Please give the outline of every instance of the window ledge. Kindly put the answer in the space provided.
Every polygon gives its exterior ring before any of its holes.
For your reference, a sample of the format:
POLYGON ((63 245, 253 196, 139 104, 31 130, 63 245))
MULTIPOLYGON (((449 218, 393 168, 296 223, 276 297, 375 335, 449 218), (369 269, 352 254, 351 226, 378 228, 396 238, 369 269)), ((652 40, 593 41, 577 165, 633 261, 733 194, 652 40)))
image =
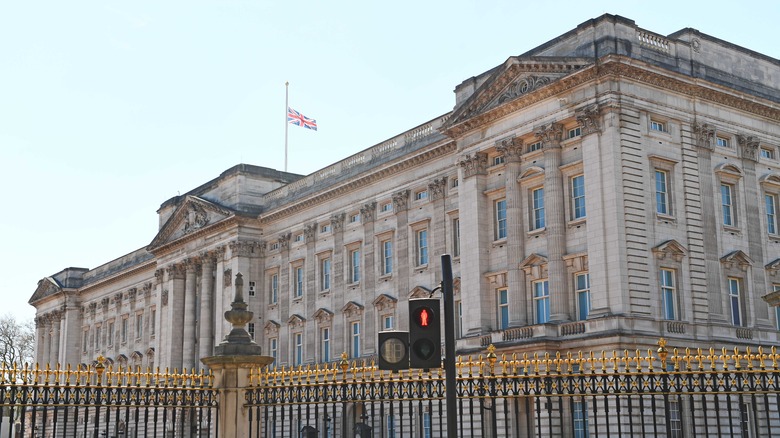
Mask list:
POLYGON ((422 265, 418 265, 414 267, 414 270, 417 271, 421 272, 427 270, 428 266, 428 264, 424 264, 422 265))
POLYGON ((673 216, 668 214, 656 213, 656 220, 660 222, 664 222, 676 224, 677 222, 676 218, 673 216))
POLYGON ((292 303, 294 304, 298 304, 302 302, 303 298, 304 297, 295 297, 297 298, 293 298, 292 303))
POLYGON ((276 309, 278 305, 277 303, 271 303, 273 304, 268 304, 267 308, 270 310, 276 310, 276 309))
POLYGON ((527 236, 530 237, 532 237, 546 234, 546 227, 542 227, 542 228, 535 229, 527 232, 527 236))
POLYGON ((578 227, 586 223, 587 218, 586 217, 582 217, 582 218, 573 219, 568 222, 567 226, 570 228, 578 227))
POLYGON ((360 283, 358 280, 357 282, 353 282, 348 284, 347 286, 351 289, 355 289, 359 287, 360 287, 360 283))
POLYGON ((504 237, 493 241, 492 244, 493 247, 502 246, 507 244, 507 239, 508 238, 504 237))
POLYGON ((393 275, 392 273, 385 273, 387 274, 382 274, 377 278, 380 280, 385 280, 392 279, 393 275))
POLYGON ((329 289, 321 291, 319 293, 320 298, 321 297, 326 297, 330 296, 331 290, 329 289))
POLYGON ((741 232, 740 228, 732 226, 724 225, 723 226, 723 231, 734 235, 741 236, 741 232))

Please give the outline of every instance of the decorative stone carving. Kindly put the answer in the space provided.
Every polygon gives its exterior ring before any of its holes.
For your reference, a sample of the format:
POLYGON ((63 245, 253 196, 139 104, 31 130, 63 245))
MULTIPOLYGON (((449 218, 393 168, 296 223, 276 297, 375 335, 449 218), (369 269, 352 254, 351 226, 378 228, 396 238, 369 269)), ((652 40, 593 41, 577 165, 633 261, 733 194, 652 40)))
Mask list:
POLYGON ((472 155, 468 154, 463 157, 459 160, 459 164, 463 171, 464 179, 477 175, 485 175, 487 170, 488 157, 486 153, 481 152, 477 152, 472 155))
POLYGON ((223 275, 223 286, 226 287, 230 287, 232 283, 232 268, 228 268, 224 270, 223 275))
POLYGON ((699 53, 701 48, 701 41, 697 38, 693 38, 690 43, 691 47, 695 53, 699 53))
POLYGON ((101 305, 103 312, 107 312, 109 307, 110 301, 111 300, 107 297, 105 297, 101 299, 101 305))
POLYGON ((287 322, 287 323, 291 330, 302 329, 305 323, 306 319, 302 317, 303 316, 296 314, 292 314, 294 315, 291 315, 287 322))
POLYGON ((342 309, 342 313, 348 318, 356 317, 362 314, 364 307, 361 305, 353 301, 349 301, 342 309))
POLYGON ((756 162, 758 161, 757 151, 760 143, 759 139, 753 136, 749 136, 741 134, 737 136, 737 141, 741 148, 742 156, 743 159, 750 160, 756 162))
POLYGON ((529 75, 516 81, 508 87, 507 91, 500 96, 497 102, 499 104, 515 98, 533 91, 551 82, 551 77, 540 77, 529 75))
POLYGON ((127 296, 130 301, 135 301, 137 293, 137 288, 133 287, 134 288, 130 288, 127 292, 127 296))
POLYGON ((178 264, 173 264, 166 267, 167 273, 169 279, 183 279, 185 275, 185 265, 182 263, 176 263, 178 264))
POLYGON ((280 324, 272 320, 270 320, 265 324, 264 328, 264 332, 266 336, 274 337, 278 335, 280 326, 280 324))
POLYGON ((167 306, 168 303, 169 291, 166 289, 161 292, 161 302, 162 306, 167 306))
POLYGON ((560 142, 563 136, 563 125, 553 122, 554 123, 549 123, 536 128, 535 133, 536 137, 541 140, 544 148, 553 148, 560 147, 560 142))
POLYGON ((713 142, 715 134, 715 129, 710 124, 704 123, 694 122, 692 126, 693 131, 695 138, 696 146, 704 149, 712 151, 713 149, 713 142))
POLYGON ((673 239, 664 242, 653 248, 652 250, 656 257, 660 260, 668 257, 673 259, 677 262, 681 262, 687 253, 687 251, 684 246, 677 241, 673 239))
POLYGON ((331 222, 332 228, 334 232, 338 232, 343 230, 345 219, 346 214, 342 212, 334 215, 331 218, 331 222))
POLYGON ((113 302, 118 306, 121 305, 122 299, 123 299, 123 295, 122 292, 118 292, 120 293, 116 293, 113 298, 113 302))
POLYGON ((403 190, 396 193, 392 195, 393 211, 397 213, 403 211, 407 211, 409 203, 409 198, 410 190, 406 189, 408 190, 403 190))
POLYGON ((512 136, 496 141, 496 150, 502 154, 506 162, 520 162, 523 151, 523 141, 520 139, 512 136))
POLYGON ((363 205, 360 210, 361 217, 361 221, 365 223, 374 221, 376 213, 376 202, 371 202, 363 205))
POLYGON ((322 325, 325 326, 330 324, 334 313, 324 308, 319 308, 314 314, 313 316, 318 325, 322 325))
POLYGON ((598 105, 593 104, 575 111, 575 117, 581 128, 581 135, 583 136, 588 135, 593 133, 597 133, 601 131, 601 114, 598 105))
POLYGON ((720 260, 726 269, 737 267, 743 271, 746 271, 749 267, 753 265, 753 262, 747 254, 740 250, 735 250, 720 258, 720 260))
POLYGON ((90 303, 89 303, 88 307, 90 315, 90 316, 94 317, 96 312, 97 304, 96 302, 92 302, 90 303))
POLYGON ((279 236, 277 242, 278 240, 279 247, 283 250, 288 250, 291 238, 291 234, 292 233, 288 232, 287 233, 283 233, 279 236))
POLYGON ((428 184, 429 198, 433 201, 439 200, 444 198, 446 193, 447 183, 447 177, 445 176, 443 177, 434 179, 433 181, 428 184))
POLYGON ((164 274, 164 269, 160 268, 162 269, 158 269, 155 271, 155 275, 156 283, 158 284, 162 283, 164 274))
POLYGON ((386 294, 380 294, 373 302, 374 305, 377 311, 391 310, 396 308, 397 303, 397 299, 386 294))
POLYGON ((315 222, 305 225, 304 230, 304 235, 306 243, 312 243, 315 241, 315 237, 318 225, 316 222, 315 222))
POLYGON ((197 230, 205 226, 209 223, 210 219, 205 209, 201 206, 195 203, 190 203, 185 217, 183 230, 184 234, 187 234, 197 230))
POLYGON ((151 293, 152 288, 152 284, 151 282, 147 282, 142 285, 142 289, 143 295, 144 297, 148 297, 151 293))
POLYGON ((236 240, 228 243, 231 252, 231 256, 235 257, 236 256, 248 257, 257 255, 258 242, 253 240, 236 240))

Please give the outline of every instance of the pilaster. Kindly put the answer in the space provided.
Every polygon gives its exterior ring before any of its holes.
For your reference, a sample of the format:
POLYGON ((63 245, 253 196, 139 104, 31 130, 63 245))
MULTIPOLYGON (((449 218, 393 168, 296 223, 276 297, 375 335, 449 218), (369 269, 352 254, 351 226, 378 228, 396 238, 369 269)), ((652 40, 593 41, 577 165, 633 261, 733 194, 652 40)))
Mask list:
POLYGON ((183 332, 183 361, 182 365, 185 370, 191 370, 195 368, 196 363, 195 358, 196 352, 195 345, 196 329, 195 325, 196 317, 195 313, 196 309, 196 275, 200 265, 200 261, 197 257, 189 258, 184 260, 185 270, 184 312, 184 319, 182 328, 183 332))
POLYGON ((375 274, 376 272, 375 261, 374 237, 376 209, 376 202, 372 201, 363 205, 360 210, 361 218, 364 232, 363 237, 363 266, 361 283, 362 297, 362 301, 365 305, 365 311, 363 337, 363 355, 372 354, 376 353, 376 336, 374 335, 377 331, 374 306, 370 306, 367 304, 373 302, 375 295, 375 274))
POLYGON ((442 279, 440 256, 445 253, 446 220, 445 205, 445 200, 447 185, 447 177, 443 176, 435 179, 428 184, 429 199, 433 206, 433 215, 431 225, 431 229, 433 241, 432 251, 429 258, 429 266, 433 269, 434 279, 434 286, 438 285, 442 279))
MULTIPOLYGON (((396 289, 396 295, 400 301, 407 302, 409 294, 409 267, 411 263, 409 252, 409 247, 408 212, 410 191, 408 189, 397 192, 392 195, 393 207, 393 211, 396 216, 396 257, 397 261, 396 266, 398 275, 395 279, 396 289)), ((407 329, 408 321, 399 319, 399 329, 407 329)))
POLYGON ((182 262, 166 266, 166 271, 169 285, 168 304, 168 320, 172 323, 168 329, 172 331, 169 334, 168 362, 171 369, 177 369, 181 370, 183 365, 183 344, 184 336, 178 336, 173 334, 173 330, 184 327, 185 303, 185 266, 182 262))

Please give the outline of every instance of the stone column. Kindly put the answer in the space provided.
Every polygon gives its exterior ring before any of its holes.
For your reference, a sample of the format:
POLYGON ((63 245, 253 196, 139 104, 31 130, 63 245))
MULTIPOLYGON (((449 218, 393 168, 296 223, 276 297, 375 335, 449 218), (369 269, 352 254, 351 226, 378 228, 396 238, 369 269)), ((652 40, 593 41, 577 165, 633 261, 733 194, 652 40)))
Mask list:
MULTIPOLYGON (((283 234, 278 237, 281 259, 280 263, 279 282, 279 294, 278 298, 280 318, 282 322, 287 321, 290 316, 290 311, 292 284, 290 280, 290 267, 289 246, 291 235, 289 232, 283 234)), ((290 332, 289 327, 287 324, 285 328, 279 331, 277 356, 278 358, 277 365, 287 362, 290 357, 289 344, 290 332)))
MULTIPOLYGON (((490 290, 483 274, 488 270, 489 255, 488 249, 492 240, 491 235, 492 211, 485 196, 487 167, 487 154, 480 152, 462 157, 459 162, 461 184, 458 191, 460 209, 461 237, 461 292, 461 301, 463 309, 463 332, 465 336, 476 336, 486 332, 493 327, 494 316, 493 307, 485 303, 485 293, 490 290)), ((487 302, 496 302, 493 298, 487 302)))
POLYGON ((168 317, 171 325, 165 329, 170 331, 168 335, 170 342, 168 363, 171 369, 175 369, 182 370, 183 360, 183 343, 184 337, 181 331, 183 329, 185 320, 185 266, 181 263, 167 266, 167 273, 170 285, 168 317))
MULTIPOLYGON (((702 206, 703 244, 709 321, 724 323, 728 320, 724 312, 724 295, 721 288, 721 265, 717 239, 711 237, 717 235, 718 231, 719 205, 716 201, 719 197, 714 190, 713 168, 711 159, 715 130, 711 125, 695 123, 693 127, 693 131, 696 137, 698 168, 698 173, 702 206)), ((690 260, 691 264, 694 265, 694 260, 690 260)))
MULTIPOLYGON (((43 345, 43 350, 41 366, 45 367, 45 365, 51 362, 51 340, 52 338, 51 333, 52 319, 50 314, 45 314, 42 319, 43 323, 44 340, 43 345)), ((84 350, 84 346, 82 346, 82 351, 84 350)))
POLYGON ((214 305, 214 284, 213 277, 216 261, 215 253, 212 250, 201 254, 200 258, 202 261, 202 273, 200 303, 200 312, 199 323, 200 327, 199 336, 199 357, 204 358, 212 355, 214 346, 214 320, 213 315, 214 305))
MULTIPOLYGON (((396 258, 397 262, 395 266, 398 277, 394 275, 396 287, 396 295, 399 301, 399 308, 407 308, 409 292, 409 267, 411 262, 409 256, 408 233, 408 215, 409 197, 410 191, 406 189, 392 195, 393 205, 393 210, 396 216, 396 258)), ((408 318, 402 318, 400 314, 398 320, 398 329, 403 330, 408 329, 408 318)))
POLYGON ((60 352, 60 330, 62 315, 62 310, 55 310, 51 315, 51 347, 50 355, 47 362, 53 367, 60 363, 61 363, 59 356, 60 352))
MULTIPOLYGON (((339 213, 331 216, 331 223, 334 242, 332 261, 332 302, 335 307, 340 308, 346 303, 345 296, 346 283, 344 279, 344 262, 343 264, 344 250, 343 243, 344 237, 345 213, 339 213)), ((331 335, 331 352, 338 351, 337 348, 346 348, 347 344, 344 338, 344 322, 342 317, 334 317, 331 335)), ((315 342, 319 342, 318 338, 315 342)))
POLYGON ((46 334, 45 329, 45 315, 39 315, 35 317, 34 321, 36 329, 36 348, 35 361, 39 364, 43 364, 45 356, 44 353, 45 338, 46 334))
POLYGON ((563 257, 566 252, 566 229, 563 182, 563 176, 560 170, 561 160, 561 143, 563 132, 563 126, 557 123, 550 123, 536 129, 536 136, 542 140, 543 145, 545 169, 544 186, 545 229, 548 257, 548 270, 549 280, 551 322, 561 322, 570 320, 570 296, 567 278, 567 270, 563 257))
MULTIPOLYGON (((304 226, 304 236, 306 247, 306 259, 305 263, 306 281, 306 287, 303 299, 304 303, 305 315, 307 318, 305 325, 305 343, 309 345, 315 345, 318 339, 316 329, 316 323, 310 319, 316 310, 317 297, 319 292, 317 285, 318 260, 315 253, 316 249, 316 234, 318 227, 318 223, 314 222, 304 226)), ((316 357, 316 348, 304 348, 305 353, 304 362, 309 363, 317 362, 316 357)))
POLYGON ((447 185, 447 176, 435 179, 428 184, 429 199, 433 205, 433 215, 430 230, 433 238, 432 245, 432 251, 429 255, 429 267, 433 269, 434 277, 434 282, 433 287, 438 286, 442 279, 441 264, 441 255, 445 253, 446 223, 445 200, 447 185))
MULTIPOLYGON (((744 182, 745 204, 749 206, 754 201, 759 207, 764 205, 763 196, 760 189, 756 172, 756 166, 758 159, 759 140, 755 137, 744 135, 738 135, 737 140, 741 149, 744 174, 744 182)), ((745 309, 748 320, 747 325, 769 329, 773 329, 769 317, 768 308, 760 298, 766 293, 765 269, 761 265, 750 270, 752 276, 751 280, 752 286, 747 289, 745 295, 745 309)), ((763 242, 766 231, 761 222, 761 216, 763 209, 759 208, 746 208, 745 227, 748 239, 749 256, 754 260, 764 260, 763 242)))
POLYGON ((370 202, 362 206, 360 210, 361 218, 364 232, 362 253, 363 257, 363 265, 361 281, 362 301, 365 306, 364 314, 363 345, 362 353, 364 356, 376 353, 376 336, 373 335, 378 331, 376 328, 375 308, 372 304, 375 297, 375 274, 374 223, 376 212, 376 202, 370 202))
MULTIPOLYGON (((74 290, 70 290, 66 292, 64 311, 64 322, 63 326, 64 332, 61 336, 65 345, 70 346, 74 346, 81 345, 82 331, 82 324, 81 307, 78 293, 74 290)), ((63 364, 77 364, 81 362, 81 349, 77 348, 65 348, 64 353, 63 364)))
POLYGON ((497 141, 496 149, 505 157, 505 180, 507 227, 507 280, 510 310, 509 319, 510 327, 522 326, 527 325, 527 311, 524 305, 527 298, 523 271, 518 267, 524 256, 524 237, 522 199, 518 180, 521 170, 521 160, 523 145, 522 141, 514 136, 497 141))
POLYGON ((183 361, 182 365, 184 370, 192 370, 195 366, 195 345, 196 329, 195 325, 196 313, 196 277, 197 271, 200 266, 198 258, 189 258, 185 260, 185 281, 183 319, 183 324, 182 329, 183 335, 183 361))

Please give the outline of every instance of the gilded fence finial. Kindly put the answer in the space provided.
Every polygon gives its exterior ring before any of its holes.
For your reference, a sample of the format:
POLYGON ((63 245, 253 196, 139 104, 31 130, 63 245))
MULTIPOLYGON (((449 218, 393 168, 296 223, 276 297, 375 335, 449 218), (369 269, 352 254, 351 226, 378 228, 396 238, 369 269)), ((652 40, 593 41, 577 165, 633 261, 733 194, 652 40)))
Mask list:
POLYGON ((495 353, 495 346, 492 344, 490 344, 487 349, 487 353, 488 352, 486 357, 489 363, 490 369, 490 373, 494 375, 494 368, 497 357, 495 353))
POLYGON ((662 337, 663 338, 660 338, 657 344, 660 347, 656 350, 662 363, 664 372, 666 369, 666 361, 668 353, 668 351, 666 348, 667 341, 662 337))
POLYGON ((340 361, 339 362, 339 366, 346 375, 347 370, 349 367, 349 363, 347 359, 347 357, 348 357, 346 352, 342 352, 340 361))

